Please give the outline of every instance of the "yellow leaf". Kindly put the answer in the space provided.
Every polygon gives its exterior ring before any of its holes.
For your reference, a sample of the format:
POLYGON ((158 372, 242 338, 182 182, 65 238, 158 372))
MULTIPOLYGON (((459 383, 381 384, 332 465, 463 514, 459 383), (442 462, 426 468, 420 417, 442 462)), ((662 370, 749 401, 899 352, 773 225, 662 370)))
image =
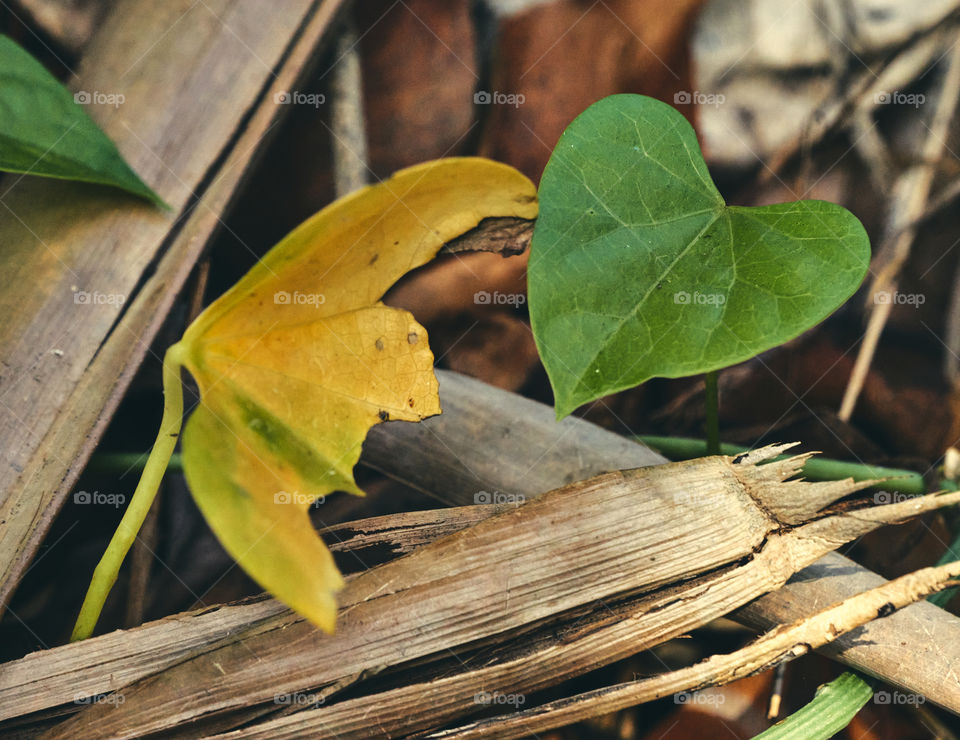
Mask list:
POLYGON ((313 529, 307 512, 313 501, 338 489, 362 495, 351 474, 370 426, 388 419, 416 421, 441 411, 426 332, 409 313, 380 304, 381 295, 404 273, 432 259, 444 243, 472 229, 485 217, 536 217, 536 190, 527 178, 510 167, 483 159, 457 158, 426 163, 398 172, 388 180, 341 199, 309 219, 280 242, 252 270, 194 321, 172 353, 173 360, 187 367, 199 385, 202 400, 186 424, 183 436, 184 470, 194 498, 222 545, 259 584, 324 630, 333 631, 336 614, 335 593, 344 583, 331 555, 313 529))

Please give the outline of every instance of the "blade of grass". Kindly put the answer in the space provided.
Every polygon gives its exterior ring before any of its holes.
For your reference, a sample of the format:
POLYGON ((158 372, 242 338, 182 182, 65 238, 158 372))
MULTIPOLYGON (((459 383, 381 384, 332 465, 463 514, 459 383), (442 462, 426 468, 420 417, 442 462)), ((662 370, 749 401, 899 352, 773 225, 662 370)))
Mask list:
POLYGON ((812 701, 780 722, 756 736, 753 740, 827 740, 848 725, 853 718, 874 694, 870 685, 853 673, 846 672, 834 680, 819 687, 812 701))

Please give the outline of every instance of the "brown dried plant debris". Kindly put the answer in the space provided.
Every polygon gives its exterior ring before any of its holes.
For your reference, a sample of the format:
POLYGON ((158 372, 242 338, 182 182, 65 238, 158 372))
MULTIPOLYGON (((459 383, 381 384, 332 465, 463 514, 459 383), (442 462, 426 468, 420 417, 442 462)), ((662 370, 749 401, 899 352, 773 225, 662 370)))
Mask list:
POLYGON ((477 691, 532 692, 682 634, 783 585, 796 572, 831 550, 876 528, 960 501, 960 494, 934 494, 884 506, 864 501, 823 509, 871 483, 853 481, 818 483, 791 480, 807 456, 769 461, 792 445, 775 445, 734 458, 719 457, 609 473, 567 485, 444 537, 353 578, 343 592, 337 634, 326 637, 295 616, 284 612, 258 622, 226 643, 201 649, 194 657, 119 689, 126 699, 122 705, 93 704, 53 729, 47 737, 100 736, 132 737, 173 729, 201 718, 216 719, 220 728, 250 720, 250 707, 266 707, 278 693, 305 692, 323 697, 324 706, 271 719, 241 731, 244 737, 280 736, 288 732, 351 737, 369 736, 371 726, 389 735, 434 729, 475 712, 477 691), (420 666, 404 673, 401 685, 336 703, 337 692, 412 660, 420 666), (485 659, 456 666, 438 678, 423 666, 469 652, 482 642, 491 650, 485 659), (413 701, 421 710, 408 712, 413 701))

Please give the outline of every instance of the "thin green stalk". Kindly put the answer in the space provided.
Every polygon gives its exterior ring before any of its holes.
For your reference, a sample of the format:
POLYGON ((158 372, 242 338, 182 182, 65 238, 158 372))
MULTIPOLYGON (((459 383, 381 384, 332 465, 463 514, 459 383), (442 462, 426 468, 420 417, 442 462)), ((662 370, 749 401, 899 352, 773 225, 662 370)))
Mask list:
POLYGON ((717 371, 711 371, 704 374, 705 386, 705 406, 707 441, 707 455, 720 455, 719 426, 719 411, 717 371))
POLYGON ((95 570, 71 636, 71 642, 92 636, 106 599, 117 578, 121 565, 143 523, 156 495, 180 433, 183 413, 183 400, 180 373, 181 361, 180 354, 182 350, 180 345, 175 345, 166 352, 163 362, 164 409, 158 436, 145 465, 139 482, 128 506, 105 552, 95 570))
MULTIPOLYGON (((872 486, 876 489, 910 495, 920 495, 928 491, 922 475, 913 471, 854 463, 816 457, 807 461, 803 469, 803 475, 812 480, 839 480, 850 477, 857 481, 887 478, 872 486)), ((635 438, 672 459, 690 459, 707 455, 707 443, 703 440, 679 437, 668 437, 647 435, 635 438)), ((729 444, 720 444, 720 454, 733 456, 749 451, 750 448, 729 444)), ((776 459, 784 459, 792 455, 781 455, 776 459)))

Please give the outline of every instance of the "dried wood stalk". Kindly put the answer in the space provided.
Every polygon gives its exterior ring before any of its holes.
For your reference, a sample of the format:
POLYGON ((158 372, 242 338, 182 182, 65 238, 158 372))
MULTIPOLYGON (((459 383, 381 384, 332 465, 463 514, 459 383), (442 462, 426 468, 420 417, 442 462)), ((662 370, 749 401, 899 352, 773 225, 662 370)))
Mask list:
POLYGON ((485 719, 464 727, 433 733, 427 737, 460 740, 494 736, 502 740, 524 737, 677 693, 726 684, 768 669, 783 661, 798 657, 876 618, 881 618, 936 591, 948 587, 960 574, 960 562, 922 569, 850 598, 808 618, 776 628, 746 647, 730 654, 712 656, 693 666, 653 677, 595 690, 511 715, 485 719))
POLYGON ((55 728, 46 737, 104 736, 131 737, 180 728, 185 724, 273 700, 276 695, 315 690, 325 702, 348 685, 409 661, 441 658, 479 643, 519 638, 529 649, 516 648, 479 669, 283 717, 237 734, 277 737, 300 735, 307 729, 320 735, 367 736, 374 730, 389 735, 434 727, 479 709, 472 699, 477 691, 528 691, 634 653, 705 622, 783 584, 790 575, 832 549, 879 526, 960 501, 960 493, 929 496, 886 506, 848 505, 824 513, 820 509, 869 484, 789 482, 807 456, 757 466, 789 446, 774 446, 735 458, 718 457, 607 474, 565 486, 436 541, 352 579, 342 595, 338 634, 326 637, 290 613, 268 618, 236 640, 122 689, 122 705, 94 704, 55 728), (575 622, 599 604, 611 604, 617 618, 604 611, 585 630, 575 622))
MULTIPOLYGON (((572 481, 611 470, 659 464, 667 461, 648 448, 579 418, 568 417, 557 423, 551 407, 495 388, 457 373, 438 371, 443 414, 418 424, 386 424, 373 428, 365 444, 362 461, 453 506, 473 502, 479 489, 517 493, 530 497, 572 481)), ((879 677, 907 692, 919 693, 960 714, 960 682, 944 682, 942 677, 960 662, 960 619, 928 602, 919 602, 888 618, 872 622, 853 635, 844 635, 821 651, 853 667, 879 677)), ((732 615, 762 630, 807 616, 823 607, 882 584, 883 578, 834 551, 797 574, 786 586, 755 600, 732 615)))
POLYGON ((533 233, 534 221, 525 219, 508 217, 484 218, 477 227, 446 244, 440 253, 451 254, 474 251, 495 252, 505 257, 521 254, 526 250, 533 233))
MULTIPOLYGON (((440 492, 447 503, 472 501, 479 488, 532 495, 570 480, 619 467, 657 464, 664 459, 645 447, 572 416, 557 424, 549 407, 456 374, 439 371, 444 414, 417 425, 387 424, 373 428, 365 446, 364 460, 436 496, 440 492)), ((139 628, 41 652, 0 667, 0 717, 20 716, 66 703, 70 712, 73 698, 109 692, 224 643, 241 639, 242 633, 285 611, 276 601, 222 606, 151 622, 139 628)), ((960 656, 956 617, 923 601, 828 644, 822 651, 858 669, 877 675, 906 691, 915 692, 956 711, 960 711, 960 684, 942 681, 960 656)), ((818 608, 883 583, 884 579, 834 552, 803 570, 783 588, 761 597, 733 614, 762 630, 815 612, 818 608)), ((441 511, 404 514, 339 525, 331 530, 331 542, 341 538, 345 548, 368 545, 358 552, 364 563, 390 549, 396 554, 477 520, 477 513, 489 514, 487 507, 468 507, 441 511)), ((577 622, 584 630, 608 620, 621 606, 609 601, 577 622)), ((403 677, 408 683, 418 679, 407 666, 403 677)))
MULTIPOLYGON (((0 720, 32 714, 70 702, 77 696, 88 697, 112 692, 191 657, 198 653, 235 640, 237 634, 254 629, 260 621, 289 612, 283 604, 264 596, 234 604, 214 606, 153 621, 132 630, 119 630, 88 640, 39 651, 0 666, 0 720)), ((333 552, 353 553, 360 562, 368 562, 372 553, 398 556, 505 510, 502 506, 483 505, 382 516, 336 525, 328 529, 325 538, 333 552)))

